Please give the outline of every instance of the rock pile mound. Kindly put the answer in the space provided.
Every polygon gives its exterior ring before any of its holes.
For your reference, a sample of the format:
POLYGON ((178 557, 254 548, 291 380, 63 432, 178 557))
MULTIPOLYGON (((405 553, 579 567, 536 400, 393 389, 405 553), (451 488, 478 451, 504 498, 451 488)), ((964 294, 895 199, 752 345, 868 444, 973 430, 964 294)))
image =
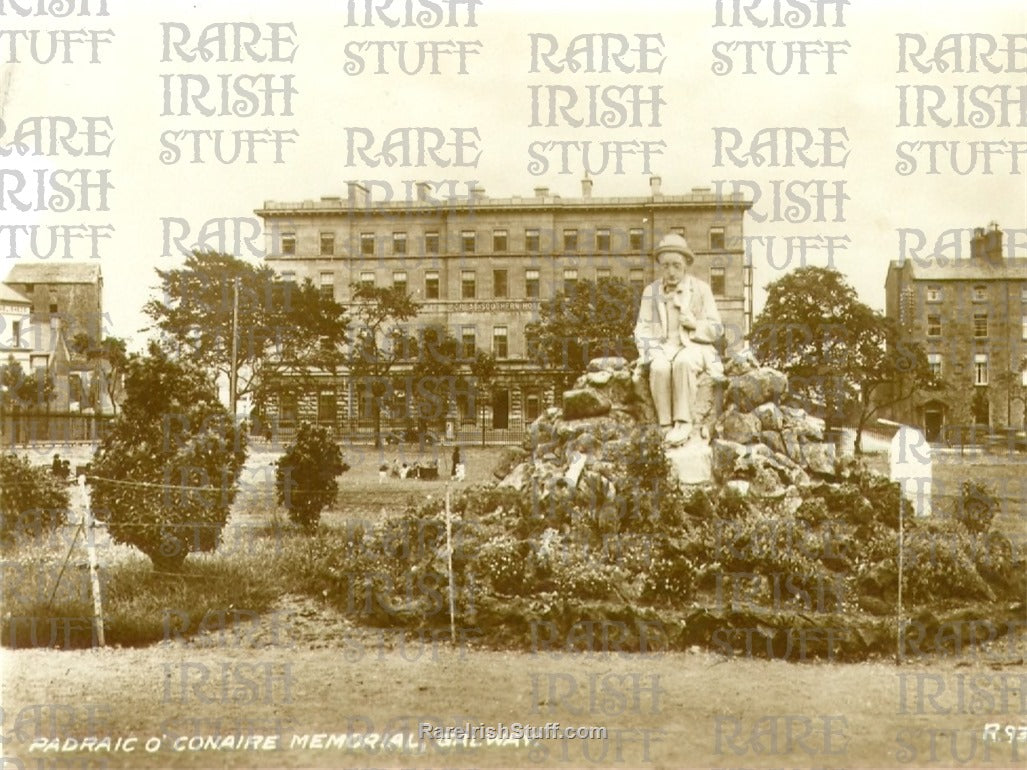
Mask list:
MULTIPOLYGON (((726 383, 716 383, 705 374, 699 377, 697 426, 689 443, 665 449, 673 480, 684 486, 715 483, 731 487, 744 494, 770 498, 786 496, 792 488, 835 479, 839 470, 834 443, 824 442, 822 426, 802 409, 787 405, 788 385, 786 376, 773 368, 760 366, 751 353, 742 353, 725 362, 726 383)), ((577 487, 583 481, 590 487, 601 487, 610 495, 623 479, 632 458, 627 454, 661 440, 644 366, 618 357, 593 359, 571 389, 563 393, 563 407, 550 407, 535 422, 522 449, 512 453, 497 470, 501 486, 522 489, 531 481, 543 496, 555 488, 577 487)))

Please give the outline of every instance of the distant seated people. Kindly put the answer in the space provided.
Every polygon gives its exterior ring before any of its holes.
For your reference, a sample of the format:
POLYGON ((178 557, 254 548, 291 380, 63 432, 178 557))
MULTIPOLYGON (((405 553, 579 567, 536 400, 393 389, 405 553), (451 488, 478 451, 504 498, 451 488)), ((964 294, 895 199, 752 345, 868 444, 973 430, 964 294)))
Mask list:
POLYGON ((672 446, 688 441, 693 431, 696 409, 697 378, 705 371, 717 381, 724 380, 724 369, 713 344, 722 334, 720 315, 710 286, 688 272, 696 259, 685 238, 677 234, 669 234, 662 239, 655 252, 663 276, 643 290, 634 336, 643 363, 649 364, 649 383, 657 416, 667 444, 672 446))

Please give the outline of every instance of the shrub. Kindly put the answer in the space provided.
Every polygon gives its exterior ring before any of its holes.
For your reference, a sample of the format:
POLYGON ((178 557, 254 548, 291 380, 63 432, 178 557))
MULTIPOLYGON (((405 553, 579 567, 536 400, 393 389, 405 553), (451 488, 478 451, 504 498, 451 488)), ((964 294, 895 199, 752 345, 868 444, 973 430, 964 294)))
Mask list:
POLYGON ((337 476, 349 468, 343 461, 341 448, 333 439, 330 429, 303 422, 299 427, 295 440, 277 462, 275 487, 277 504, 286 506, 290 520, 307 529, 315 528, 319 522, 322 511, 335 500, 338 490, 337 476))
POLYGON ((32 466, 27 459, 11 454, 0 455, 0 538, 7 540, 19 534, 41 534, 45 531, 52 530, 66 522, 69 497, 66 487, 55 478, 48 468, 32 466))
POLYGON ((246 434, 242 426, 236 423, 218 399, 216 388, 206 372, 193 365, 172 359, 155 344, 151 344, 148 355, 134 357, 129 363, 125 379, 125 400, 122 409, 94 456, 92 506, 97 518, 105 522, 114 541, 134 546, 149 557, 157 569, 172 572, 180 570, 188 553, 216 549, 237 490, 237 483, 245 458, 246 434))
POLYGON ((952 512, 953 518, 962 523, 967 530, 973 533, 983 533, 989 530, 993 520, 1000 507, 999 501, 994 495, 992 489, 985 484, 970 480, 964 480, 961 486, 961 494, 954 502, 952 512))

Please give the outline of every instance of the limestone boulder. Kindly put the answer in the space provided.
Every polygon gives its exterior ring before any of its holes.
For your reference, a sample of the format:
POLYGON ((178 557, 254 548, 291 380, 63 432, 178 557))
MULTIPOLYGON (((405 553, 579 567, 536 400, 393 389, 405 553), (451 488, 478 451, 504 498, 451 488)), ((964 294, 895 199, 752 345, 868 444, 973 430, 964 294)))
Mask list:
POLYGON ((713 453, 710 444, 704 441, 690 441, 685 444, 667 449, 666 455, 670 465, 670 474, 679 484, 686 486, 711 483, 713 479, 713 453))
POLYGON ((832 443, 808 443, 802 446, 803 459, 802 464, 809 472, 825 476, 833 477, 836 472, 836 446, 832 443))
POLYGON ((610 399, 590 387, 565 391, 563 395, 563 418, 566 421, 606 415, 612 407, 610 399))
POLYGON ((787 378, 783 373, 768 367, 762 367, 741 375, 730 378, 726 395, 726 403, 735 405, 743 412, 750 412, 763 403, 779 401, 786 392, 788 387, 787 378))
POLYGON ((783 417, 781 409, 774 403, 770 402, 761 404, 752 411, 760 420, 763 430, 768 431, 780 431, 783 427, 783 417))
POLYGON ((604 371, 620 371, 628 369, 628 362, 625 358, 617 356, 610 356, 606 357, 600 357, 592 359, 587 364, 586 371, 590 373, 604 371))
POLYGON ((753 414, 734 410, 727 410, 718 421, 718 433, 724 440, 743 444, 747 444, 757 439, 761 432, 761 425, 758 417, 753 414))
POLYGON ((723 480, 730 479, 735 472, 736 462, 747 454, 747 448, 742 444, 721 439, 714 439, 711 445, 713 456, 713 468, 716 478, 723 480))

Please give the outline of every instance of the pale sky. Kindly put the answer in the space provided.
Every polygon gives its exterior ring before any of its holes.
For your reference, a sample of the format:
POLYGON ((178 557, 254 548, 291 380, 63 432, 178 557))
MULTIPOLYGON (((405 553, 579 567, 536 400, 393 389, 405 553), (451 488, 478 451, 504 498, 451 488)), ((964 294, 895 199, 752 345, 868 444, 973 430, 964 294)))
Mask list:
MULTIPOLYGON (((989 71, 899 72, 899 34, 923 35, 930 53, 944 34, 978 33, 1006 46, 1005 34, 1027 34, 1027 12, 1021 2, 935 2, 905 5, 855 0, 842 11, 844 26, 834 26, 837 3, 823 3, 829 27, 715 26, 718 4, 729 19, 734 2, 537 2, 486 0, 474 9, 476 26, 346 26, 348 2, 131 3, 108 0, 108 16, 17 17, 8 2, 0 30, 112 29, 114 42, 99 44, 100 63, 88 63, 90 48, 83 42, 71 48, 76 64, 33 64, 24 37, 17 40, 20 63, 10 63, 10 34, 0 33, 5 144, 21 120, 40 115, 74 116, 81 130, 84 116, 109 116, 114 132, 109 157, 0 157, 5 169, 0 224, 113 225, 114 234, 99 245, 111 334, 129 337, 137 349, 145 338, 140 310, 156 283, 154 268, 180 264, 181 255, 164 256, 162 217, 185 217, 194 233, 211 217, 251 217, 265 199, 296 200, 344 194, 347 179, 379 179, 401 187, 404 180, 475 179, 493 196, 528 195, 539 185, 568 197, 580 194, 581 158, 564 175, 554 165, 543 175, 529 172, 529 143, 548 140, 665 141, 666 149, 651 164, 669 195, 726 180, 753 180, 764 196, 753 212, 769 215, 773 180, 845 182, 844 222, 834 221, 835 205, 828 200, 829 222, 745 221, 746 235, 777 238, 773 255, 757 245, 753 250, 757 312, 763 302, 763 287, 799 262, 786 260, 784 236, 849 238, 848 248, 833 258, 867 303, 883 310, 887 262, 899 256, 897 228, 921 228, 931 242, 949 228, 972 228, 996 221, 1004 228, 1027 228, 1027 149, 1019 157, 1019 174, 1012 174, 1009 154, 992 157, 992 173, 956 174, 944 159, 943 173, 925 174, 926 150, 915 153, 922 168, 909 176, 897 173, 899 141, 959 141, 957 163, 967 164, 969 142, 1027 141, 1018 105, 1012 104, 1008 127, 993 118, 986 127, 899 127, 899 86, 940 85, 947 101, 938 113, 956 120, 954 85, 994 88, 978 96, 995 104, 999 87, 1027 86, 1027 74, 989 71), (583 101, 590 85, 661 87, 660 125, 637 127, 531 127, 530 85, 572 86, 583 101), (399 126, 477 128, 481 153, 475 168, 347 166, 347 127, 367 127, 378 137, 399 126), (747 140, 760 127, 844 128, 848 155, 845 167, 715 167, 714 127, 735 127, 747 140), (163 75, 202 74, 217 88, 219 76, 292 75, 291 115, 282 115, 282 96, 272 101, 277 114, 249 116, 163 116, 163 75), (186 23, 194 42, 206 23, 217 22, 294 24, 295 58, 289 62, 222 61, 163 62, 162 22, 186 23), (665 57, 662 72, 531 72, 530 34, 554 34, 563 48, 578 34, 663 35, 656 58, 665 57), (257 146, 259 164, 162 163, 162 131, 187 130, 296 130, 295 143, 283 147, 284 163, 274 163, 270 145, 257 146), (109 211, 18 211, 9 197, 20 170, 33 191, 35 169, 110 169, 109 211), (439 74, 399 74, 394 53, 386 61, 393 74, 373 74, 375 57, 365 49, 367 68, 361 75, 346 74, 347 44, 383 41, 468 41, 467 74, 457 74, 458 57, 442 56, 439 74), (769 73, 765 51, 755 50, 755 74, 744 74, 744 51, 726 47, 735 41, 774 41, 773 65, 783 64, 788 41, 807 41, 809 75, 769 73), (714 47, 732 61, 733 71, 716 75, 714 47), (834 74, 827 74, 827 40, 835 43, 834 74)), ((648 176, 637 157, 628 158, 624 172, 593 175, 595 196, 647 196, 648 176)), ((784 16, 791 5, 763 0, 753 13, 772 20, 776 4, 784 16)), ((13 263, 7 234, 0 232, 0 275, 13 263)), ((393 0, 389 13, 408 5, 431 16, 431 2, 393 0)), ((1015 67, 1027 69, 1027 43, 1020 39, 1015 67)), ((826 251, 810 251, 808 263, 827 265, 826 251)), ((88 241, 75 243, 76 256, 89 257, 88 241)), ((467 21, 467 5, 455 4, 457 20, 467 21)), ((1027 237, 1020 237, 1017 256, 1027 256, 1027 237)), ((22 190, 18 200, 35 202, 35 194, 22 190)), ((48 36, 37 44, 42 55, 49 50, 48 36)))

